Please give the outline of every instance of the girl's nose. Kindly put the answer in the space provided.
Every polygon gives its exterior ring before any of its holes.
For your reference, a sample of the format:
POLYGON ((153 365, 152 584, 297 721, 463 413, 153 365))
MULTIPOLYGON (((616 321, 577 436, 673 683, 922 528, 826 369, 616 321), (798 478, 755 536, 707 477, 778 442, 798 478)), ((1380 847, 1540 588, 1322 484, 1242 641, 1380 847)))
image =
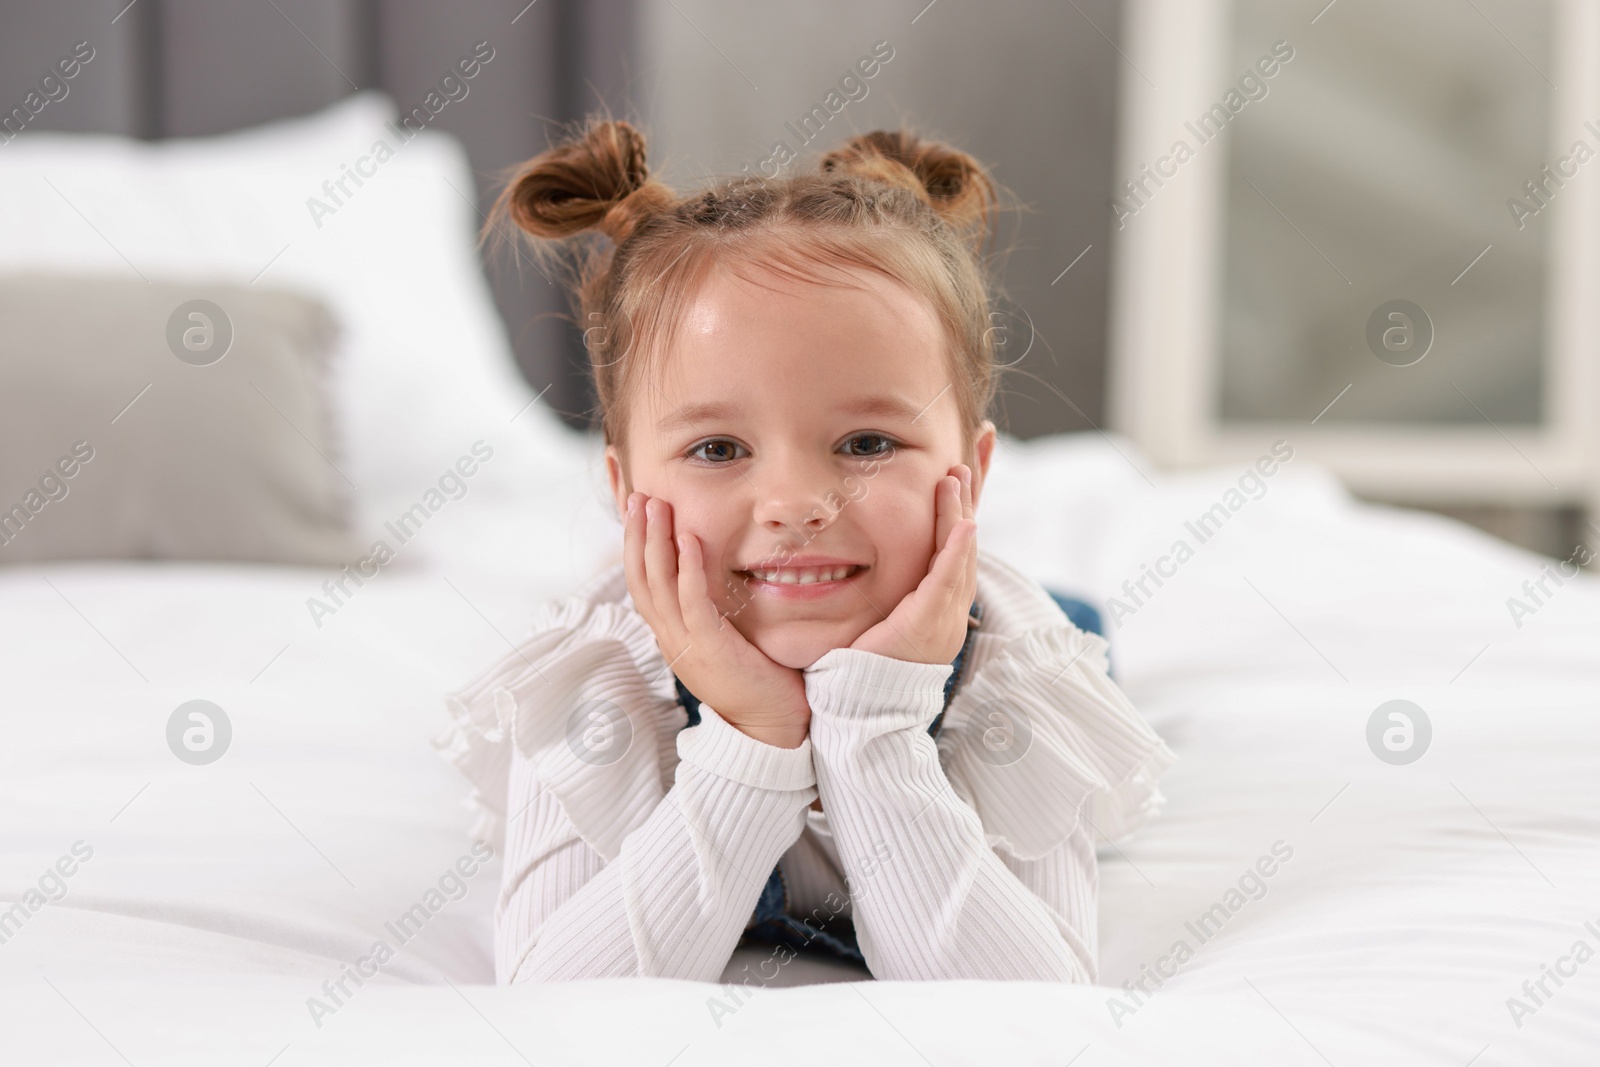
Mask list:
POLYGON ((758 494, 755 518, 763 526, 775 529, 782 528, 797 536, 813 537, 829 526, 838 514, 833 502, 844 498, 830 471, 817 467, 798 469, 804 465, 796 464, 787 469, 771 469, 753 474, 758 494))

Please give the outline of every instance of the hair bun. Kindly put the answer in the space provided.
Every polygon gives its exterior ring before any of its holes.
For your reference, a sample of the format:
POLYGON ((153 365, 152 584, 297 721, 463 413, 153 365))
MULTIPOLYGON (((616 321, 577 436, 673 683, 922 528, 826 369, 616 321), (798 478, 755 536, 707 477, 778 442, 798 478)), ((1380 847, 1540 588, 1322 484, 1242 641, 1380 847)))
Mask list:
POLYGON ((666 185, 649 177, 644 136, 628 122, 620 120, 592 120, 580 136, 556 145, 521 165, 500 195, 497 212, 504 211, 521 230, 541 238, 563 238, 595 227, 620 245, 646 214, 672 204, 676 198, 666 185))
POLYGON ((997 193, 985 167, 972 156, 941 142, 923 139, 904 129, 895 131, 878 130, 853 137, 823 157, 820 168, 824 173, 837 171, 874 178, 916 192, 948 224, 971 235, 980 245, 989 230, 997 193))

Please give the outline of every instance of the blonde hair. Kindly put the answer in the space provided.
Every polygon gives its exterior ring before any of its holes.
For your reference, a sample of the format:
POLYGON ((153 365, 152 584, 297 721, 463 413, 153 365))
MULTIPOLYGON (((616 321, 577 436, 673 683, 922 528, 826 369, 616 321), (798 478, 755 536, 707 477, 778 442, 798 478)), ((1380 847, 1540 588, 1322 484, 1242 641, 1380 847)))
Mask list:
POLYGON ((962 151, 903 130, 862 133, 821 157, 814 172, 776 179, 737 175, 684 197, 649 174, 644 136, 627 121, 590 117, 578 133, 516 167, 494 204, 484 231, 503 234, 506 219, 524 234, 537 259, 561 273, 584 331, 604 440, 626 456, 626 413, 712 264, 744 261, 792 279, 838 285, 838 267, 862 267, 880 272, 929 302, 947 339, 947 361, 968 454, 996 395, 998 374, 990 327, 990 291, 983 251, 998 207, 997 186, 981 163, 962 151), (591 230, 609 239, 602 243, 579 239, 591 230))

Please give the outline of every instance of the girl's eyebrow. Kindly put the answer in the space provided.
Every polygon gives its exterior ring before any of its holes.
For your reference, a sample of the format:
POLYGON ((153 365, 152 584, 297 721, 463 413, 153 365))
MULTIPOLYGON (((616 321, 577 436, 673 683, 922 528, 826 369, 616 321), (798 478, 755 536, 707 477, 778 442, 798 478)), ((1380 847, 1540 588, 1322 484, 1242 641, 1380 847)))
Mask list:
MULTIPOLYGON (((837 413, 859 416, 876 416, 914 421, 922 411, 902 397, 894 394, 876 394, 853 398, 834 407, 837 413)), ((657 431, 663 433, 687 426, 691 427, 700 422, 732 419, 740 412, 740 405, 725 401, 707 401, 677 407, 658 422, 657 431)))
POLYGON ((674 407, 673 411, 664 416, 657 424, 657 431, 663 433, 685 427, 693 427, 701 421, 713 421, 731 419, 738 410, 736 405, 722 401, 709 401, 674 407))
POLYGON ((921 412, 919 408, 900 396, 893 394, 881 394, 856 398, 847 403, 840 405, 838 409, 842 413, 861 416, 879 416, 891 418, 904 418, 913 422, 921 412))

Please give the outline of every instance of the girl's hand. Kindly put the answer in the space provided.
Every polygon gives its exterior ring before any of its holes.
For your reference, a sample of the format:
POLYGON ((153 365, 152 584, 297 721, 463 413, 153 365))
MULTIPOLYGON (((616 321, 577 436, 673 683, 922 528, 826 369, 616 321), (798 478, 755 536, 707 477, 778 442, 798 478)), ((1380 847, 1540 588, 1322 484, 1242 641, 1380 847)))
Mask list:
POLYGON ((888 617, 862 634, 850 647, 912 662, 951 663, 966 637, 968 614, 976 592, 977 555, 976 544, 977 526, 972 502, 970 467, 957 465, 935 486, 935 543, 939 546, 921 583, 895 607, 888 617))
POLYGON ((713 707, 719 716, 753 738, 782 748, 797 748, 808 735, 810 713, 802 672, 773 662, 721 616, 710 597, 700 542, 692 533, 674 537, 672 507, 667 501, 638 492, 630 494, 624 522, 624 559, 627 582, 635 607, 651 628, 670 669, 697 698, 713 707))

